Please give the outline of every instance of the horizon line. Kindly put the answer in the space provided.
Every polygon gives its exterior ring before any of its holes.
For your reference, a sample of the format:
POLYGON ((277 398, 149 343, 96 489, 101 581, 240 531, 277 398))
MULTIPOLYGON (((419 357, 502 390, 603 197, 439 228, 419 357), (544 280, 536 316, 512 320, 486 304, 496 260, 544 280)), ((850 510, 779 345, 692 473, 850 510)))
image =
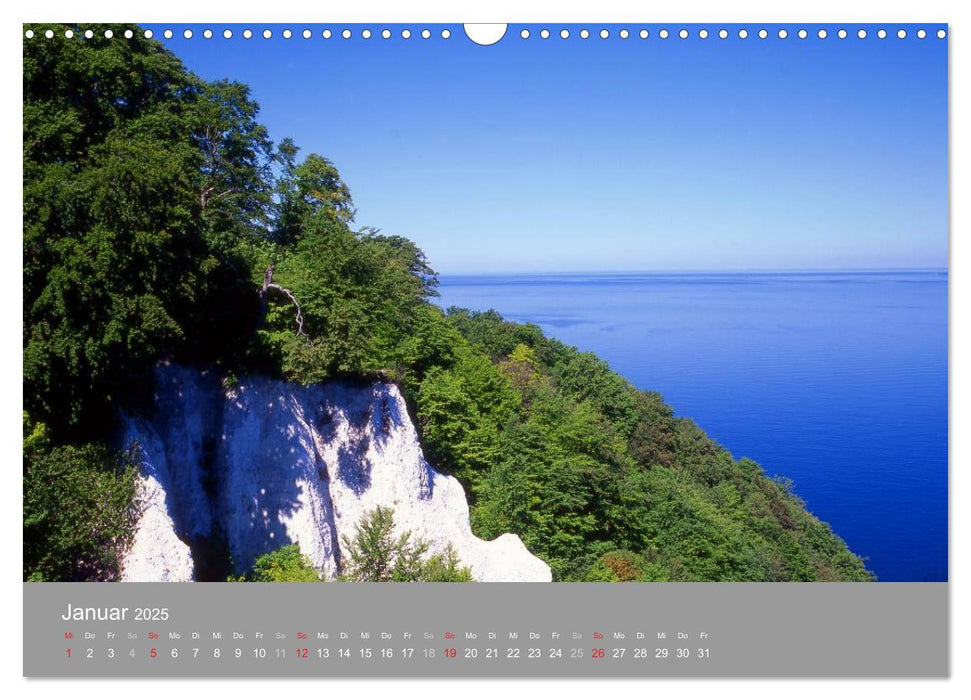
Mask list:
POLYGON ((480 276, 535 275, 581 275, 654 274, 775 274, 796 273, 811 274, 842 273, 949 272, 949 265, 943 266, 897 267, 812 268, 673 268, 607 269, 517 270, 470 271, 464 272, 437 273, 439 277, 480 276))

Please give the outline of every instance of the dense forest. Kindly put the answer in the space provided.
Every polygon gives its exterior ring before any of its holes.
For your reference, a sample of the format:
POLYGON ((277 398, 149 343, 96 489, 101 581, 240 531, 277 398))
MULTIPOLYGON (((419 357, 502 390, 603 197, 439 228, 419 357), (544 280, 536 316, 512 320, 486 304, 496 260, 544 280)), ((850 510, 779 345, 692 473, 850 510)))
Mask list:
MULTIPOLYGON (((92 27, 95 36, 64 38, 65 26, 51 26, 57 38, 43 39, 44 26, 24 43, 24 576, 26 580, 113 580, 137 519, 135 471, 129 457, 114 448, 117 410, 150 402, 154 369, 162 359, 214 369, 228 379, 256 372, 306 384, 348 377, 393 381, 403 389, 429 462, 462 481, 469 498, 473 530, 482 539, 515 532, 561 581, 745 581, 872 580, 872 575, 829 526, 812 516, 784 481, 769 478, 752 460, 735 460, 688 419, 676 417, 657 393, 638 390, 596 357, 546 337, 537 326, 508 322, 495 312, 436 307, 436 274, 414 242, 356 224, 352 195, 332 162, 318 154, 303 155, 290 139, 272 142, 247 85, 199 79, 157 41, 92 27)), ((468 572, 446 554, 430 562, 358 575, 358 580, 467 580, 468 572)), ((259 561, 248 580, 310 580, 300 553, 289 547, 259 561)), ((398 543, 413 554, 423 543, 398 543)))

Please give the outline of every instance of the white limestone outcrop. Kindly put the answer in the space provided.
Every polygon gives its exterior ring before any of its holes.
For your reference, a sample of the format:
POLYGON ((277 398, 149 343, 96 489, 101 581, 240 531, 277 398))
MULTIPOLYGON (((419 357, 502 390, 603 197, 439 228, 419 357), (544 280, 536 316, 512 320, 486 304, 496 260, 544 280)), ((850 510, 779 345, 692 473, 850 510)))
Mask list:
POLYGON ((123 565, 123 580, 174 582, 192 580, 194 567, 189 546, 178 538, 172 518, 169 514, 167 491, 168 471, 164 463, 165 457, 160 444, 151 434, 136 432, 130 422, 126 434, 126 443, 135 448, 141 476, 139 495, 142 512, 132 547, 123 565))
POLYGON ((451 544, 477 581, 550 581, 550 567, 529 553, 518 537, 509 533, 489 542, 472 535, 464 490, 455 478, 437 472, 426 462, 403 399, 395 385, 387 383, 359 384, 336 382, 307 387, 256 377, 245 378, 237 388, 223 389, 215 377, 194 369, 171 365, 159 368, 154 415, 126 418, 125 444, 136 443, 140 454, 144 511, 131 549, 123 563, 124 581, 193 580, 201 563, 192 561, 189 543, 223 542, 237 568, 246 569, 258 555, 294 542, 329 579, 339 573, 343 552, 342 536, 350 536, 363 515, 377 506, 393 507, 397 528, 427 540, 435 552, 451 544))

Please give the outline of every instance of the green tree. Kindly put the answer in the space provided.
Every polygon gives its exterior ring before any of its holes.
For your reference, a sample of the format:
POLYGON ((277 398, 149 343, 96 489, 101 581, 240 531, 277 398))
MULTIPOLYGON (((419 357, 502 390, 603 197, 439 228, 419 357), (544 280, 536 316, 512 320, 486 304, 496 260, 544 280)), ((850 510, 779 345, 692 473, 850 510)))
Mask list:
POLYGON ((268 289, 268 307, 259 338, 262 350, 287 378, 308 384, 340 375, 373 375, 380 372, 391 372, 403 361, 414 356, 415 343, 405 341, 434 326, 426 298, 434 293, 435 276, 418 247, 399 237, 379 235, 372 231, 354 232, 329 207, 321 205, 307 212, 302 220, 300 237, 279 253, 279 259, 271 269, 274 285, 268 289))
POLYGON ((121 557, 131 543, 139 514, 138 492, 135 469, 125 455, 97 445, 50 447, 44 424, 33 424, 25 416, 24 435, 23 517, 24 521, 24 579, 32 581, 111 581, 119 578, 121 557))
POLYGON ((66 26, 55 26, 58 41, 24 43, 24 402, 31 414, 48 423, 56 436, 89 435, 111 425, 115 405, 136 400, 150 384, 151 369, 160 357, 182 353, 214 359, 233 340, 256 307, 256 291, 241 284, 250 274, 238 259, 237 241, 252 235, 269 200, 264 180, 269 143, 244 86, 226 83, 208 84, 188 73, 171 53, 139 33, 124 41, 103 39, 104 27, 94 27, 94 38, 87 40, 76 26, 74 39, 62 38, 66 26))
POLYGON ((347 581, 368 582, 471 581, 471 574, 469 570, 460 566, 454 550, 450 547, 442 553, 428 556, 429 544, 420 538, 413 538, 410 530, 395 535, 394 513, 392 509, 380 506, 365 514, 356 526, 353 537, 342 539, 346 557, 342 579, 347 581))
POLYGON ((436 367, 428 371, 420 386, 417 399, 419 424, 425 448, 434 463, 459 478, 474 497, 486 472, 500 461, 502 456, 500 438, 502 431, 519 408, 519 397, 507 378, 485 355, 463 345, 456 347, 454 364, 448 369, 436 367))
POLYGON ((295 160, 299 150, 291 139, 283 139, 278 150, 282 173, 277 185, 278 207, 275 240, 286 247, 300 238, 305 221, 311 216, 320 212, 342 223, 350 223, 354 217, 354 209, 350 192, 333 163, 319 154, 312 153, 300 163, 295 160))
POLYGON ((461 583, 474 581, 470 568, 462 566, 456 551, 452 545, 448 544, 443 552, 433 554, 426 560, 421 577, 422 582, 438 582, 461 583))
POLYGON ((626 438, 635 430, 639 419, 636 393, 628 382, 611 370, 607 364, 592 353, 575 353, 555 371, 559 387, 579 401, 588 401, 613 424, 618 432, 626 438))
POLYGON ((229 581, 248 582, 320 582, 322 579, 307 556, 302 554, 297 544, 289 544, 271 552, 261 555, 256 558, 250 572, 238 578, 230 578, 229 581))

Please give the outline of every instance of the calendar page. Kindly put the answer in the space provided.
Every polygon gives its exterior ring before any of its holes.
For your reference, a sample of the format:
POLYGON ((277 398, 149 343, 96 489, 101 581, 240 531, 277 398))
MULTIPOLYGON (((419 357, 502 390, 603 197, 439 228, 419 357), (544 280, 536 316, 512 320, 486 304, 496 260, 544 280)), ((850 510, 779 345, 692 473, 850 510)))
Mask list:
POLYGON ((941 677, 949 675, 948 619, 948 26, 944 24, 559 24, 32 24, 23 24, 23 675, 30 677, 604 677, 941 677))

